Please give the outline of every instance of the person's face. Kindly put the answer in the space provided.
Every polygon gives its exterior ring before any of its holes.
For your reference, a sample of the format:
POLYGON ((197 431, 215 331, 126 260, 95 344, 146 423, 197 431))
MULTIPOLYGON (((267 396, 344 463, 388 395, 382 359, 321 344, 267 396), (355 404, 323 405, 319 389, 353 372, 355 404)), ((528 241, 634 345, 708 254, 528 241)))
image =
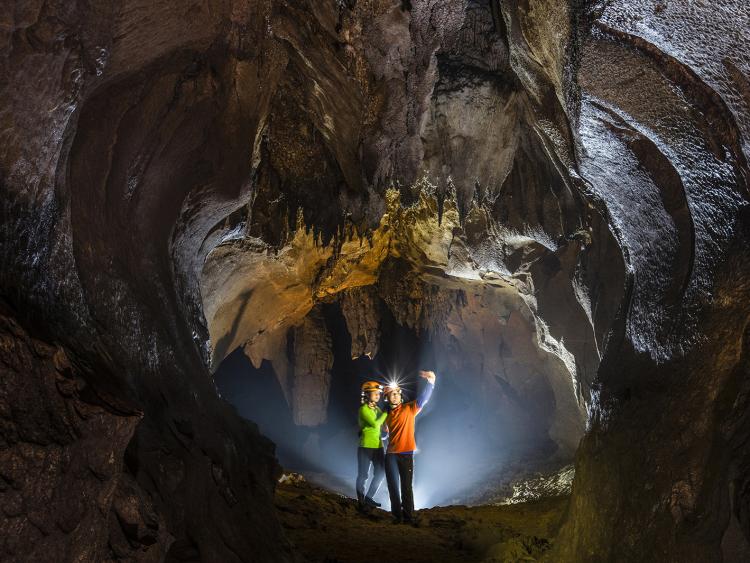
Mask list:
POLYGON ((397 390, 390 391, 388 395, 388 399, 391 404, 395 406, 400 404, 402 402, 402 398, 401 391, 397 389, 397 390))
POLYGON ((380 401, 382 395, 381 391, 371 391, 369 394, 369 402, 374 403, 378 403, 376 402, 380 401))

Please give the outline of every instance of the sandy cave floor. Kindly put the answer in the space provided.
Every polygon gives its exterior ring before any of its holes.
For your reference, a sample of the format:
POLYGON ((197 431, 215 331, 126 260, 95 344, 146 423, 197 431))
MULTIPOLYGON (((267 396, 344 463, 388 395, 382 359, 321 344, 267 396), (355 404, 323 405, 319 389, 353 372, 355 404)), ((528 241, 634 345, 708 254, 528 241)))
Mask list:
POLYGON ((280 519, 287 535, 304 561, 325 563, 412 562, 492 562, 539 561, 550 548, 567 505, 568 497, 563 496, 519 504, 499 506, 459 506, 438 507, 418 511, 421 526, 417 527, 393 524, 389 512, 375 509, 369 516, 358 512, 355 500, 314 486, 304 482, 278 484, 275 502, 280 519))

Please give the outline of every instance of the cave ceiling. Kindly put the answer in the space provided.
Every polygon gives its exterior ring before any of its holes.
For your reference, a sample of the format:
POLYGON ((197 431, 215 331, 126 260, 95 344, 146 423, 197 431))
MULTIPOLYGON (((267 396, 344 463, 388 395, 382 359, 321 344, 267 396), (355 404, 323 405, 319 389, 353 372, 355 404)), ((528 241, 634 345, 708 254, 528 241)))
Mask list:
POLYGON ((385 337, 379 318, 386 316, 439 344, 449 367, 495 391, 512 389, 511 413, 541 401, 548 412, 539 427, 570 458, 577 450, 574 492, 555 552, 559 561, 632 560, 711 561, 750 551, 750 485, 747 328, 750 315, 748 198, 750 121, 750 14, 743 0, 716 3, 643 0, 592 2, 461 0, 224 0, 103 3, 16 1, 0 17, 0 196, 2 200, 0 294, 3 352, 3 437, 0 466, 16 511, 0 524, 3 537, 15 534, 0 558, 23 544, 78 560, 231 559, 239 554, 280 561, 294 558, 271 509, 276 466, 272 445, 217 396, 211 373, 238 346, 256 366, 269 359, 297 424, 312 427, 325 422, 333 339, 325 324, 327 307, 339 307, 351 339, 351 357, 376 356, 385 337), (53 454, 91 468, 98 480, 71 481, 41 466, 53 454), (49 506, 67 506, 72 527, 58 526, 49 506), (100 418, 84 424, 70 422, 76 409, 100 418), (14 397, 55 397, 18 408, 14 397), (100 427, 119 428, 116 441, 103 438, 100 427), (77 486, 76 503, 63 502, 77 486), (98 540, 82 541, 84 527, 98 540))
MULTIPOLYGON (((241 345, 255 366, 270 359, 289 402, 299 404, 303 377, 326 383, 331 359, 298 364, 289 352, 289 339, 302 326, 326 328, 305 318, 327 303, 342 303, 353 342, 352 356, 378 353, 378 308, 385 305, 400 323, 453 346, 464 371, 482 373, 520 390, 528 379, 541 377, 554 392, 558 420, 566 419, 566 430, 552 430, 572 453, 583 428, 589 392, 624 287, 624 267, 615 263, 604 277, 591 276, 603 254, 590 251, 594 236, 617 244, 564 165, 574 157, 558 61, 565 53, 542 43, 537 49, 558 62, 552 68, 512 61, 507 25, 518 25, 493 3, 471 2, 464 6, 434 6, 425 22, 418 10, 370 5, 340 11, 336 48, 320 44, 320 36, 331 23, 318 19, 308 29, 281 32, 287 62, 264 118, 250 201, 221 222, 211 235, 218 244, 207 256, 199 281, 209 339, 204 344, 214 370, 228 353, 241 345), (474 344, 485 330, 504 343, 517 339, 518 326, 504 329, 512 313, 518 317, 526 343, 502 352, 522 365, 514 376, 503 373, 497 344, 490 336, 474 344), (420 45, 414 21, 435 32, 435 41, 420 45), (555 71, 555 76, 518 74, 528 64, 537 73, 555 71), (464 358, 478 358, 489 368, 477 368, 464 358), (359 10, 374 10, 364 22, 356 17, 359 10), (351 320, 356 308, 369 322, 351 320), (606 295, 602 290, 604 283, 615 287, 606 295)), ((326 400, 323 394, 316 415, 295 420, 314 425, 325 421, 326 400)), ((330 338, 317 341, 330 347, 330 338)))

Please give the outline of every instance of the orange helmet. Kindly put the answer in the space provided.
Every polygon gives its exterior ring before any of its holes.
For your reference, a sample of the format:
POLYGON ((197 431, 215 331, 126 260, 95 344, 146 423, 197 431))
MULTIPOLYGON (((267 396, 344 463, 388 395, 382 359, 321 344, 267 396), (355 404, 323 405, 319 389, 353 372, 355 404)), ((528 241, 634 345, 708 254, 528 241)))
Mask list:
POLYGON ((383 386, 379 382, 372 380, 363 383, 361 387, 361 391, 363 395, 370 392, 379 391, 383 392, 383 386))

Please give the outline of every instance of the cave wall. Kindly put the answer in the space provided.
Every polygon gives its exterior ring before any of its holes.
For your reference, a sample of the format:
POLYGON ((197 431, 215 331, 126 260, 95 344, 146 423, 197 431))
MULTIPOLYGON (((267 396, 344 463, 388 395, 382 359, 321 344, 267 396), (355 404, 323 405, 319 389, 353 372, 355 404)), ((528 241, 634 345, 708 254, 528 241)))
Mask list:
MULTIPOLYGON (((200 248, 214 224, 243 203, 243 190, 249 170, 246 154, 254 144, 254 117, 235 121, 241 103, 236 91, 216 93, 215 73, 223 73, 219 82, 249 83, 254 105, 264 103, 255 86, 258 65, 275 66, 269 51, 263 59, 243 51, 243 43, 262 31, 266 6, 220 4, 184 7, 165 3, 94 6, 75 2, 19 2, 3 13, 2 85, 2 293, 9 303, 8 323, 27 328, 22 340, 41 341, 39 353, 26 361, 44 391, 56 377, 47 356, 70 357, 74 384, 67 400, 25 400, 27 408, 13 410, 2 435, 10 456, 17 456, 32 438, 13 428, 46 427, 39 409, 69 425, 40 438, 52 455, 69 455, 68 464, 27 466, 30 477, 20 479, 21 461, 11 462, 2 505, 19 504, 26 493, 25 506, 3 514, 4 526, 11 534, 3 560, 28 560, 37 539, 27 522, 37 522, 50 541, 39 540, 39 548, 52 547, 62 560, 204 560, 291 559, 290 549, 272 512, 273 489, 278 470, 271 443, 218 399, 203 360, 206 329, 192 318, 203 314, 191 283, 195 263, 202 263, 200 248), (235 153, 216 150, 228 137, 244 139, 235 153), (108 415, 113 405, 96 396, 116 397, 126 408, 108 415), (75 386, 91 390, 78 409, 75 386), (28 495, 28 484, 36 479, 41 489, 28 495), (88 417, 91 410, 99 418, 82 424, 77 417, 88 417), (89 484, 88 467, 102 474, 89 484)), ((27 374, 10 364, 8 389, 14 403, 21 396, 27 374)))
POLYGON ((581 99, 578 127, 580 173, 607 205, 630 271, 626 301, 615 334, 601 365, 587 434, 578 452, 573 497, 554 558, 583 561, 743 561, 750 555, 743 473, 747 456, 737 444, 746 442, 747 322, 750 309, 747 287, 747 196, 748 192, 746 84, 750 69, 746 55, 748 14, 741 3, 727 2, 717 12, 701 4, 630 2, 612 2, 591 13, 592 28, 581 45, 577 75, 581 99))
MULTIPOLYGON (((253 360, 284 364, 288 327, 299 325, 318 302, 374 283, 387 256, 396 253, 439 287, 457 273, 509 285, 523 301, 539 349, 563 362, 576 404, 589 414, 568 518, 556 546, 558 560, 740 560, 747 551, 746 358, 744 338, 748 314, 746 245, 749 117, 748 11, 740 0, 714 5, 671 2, 436 1, 233 1, 100 4, 16 1, 1 17, 0 154, 0 293, 5 301, 4 342, 9 342, 7 395, 23 395, 16 355, 50 400, 10 414, 2 435, 9 457, 23 450, 43 411, 79 429, 81 436, 51 430, 41 441, 71 455, 71 468, 87 467, 109 452, 118 468, 99 482, 80 482, 101 497, 89 560, 159 557, 167 549, 169 560, 285 560, 291 555, 270 507, 276 464, 272 446, 216 397, 208 367, 241 344, 253 360), (296 280, 297 297, 278 330, 266 330, 253 300, 274 293, 273 279, 296 280), (103 445, 97 425, 120 429, 117 439, 103 445), (72 394, 50 388, 59 377, 77 382, 72 394), (68 411, 73 406, 96 416, 81 423, 68 411), (110 399, 92 403, 81 388, 110 399), (383 224, 399 236, 376 236, 383 224), (407 228, 420 220, 428 229, 407 228)), ((29 495, 30 511, 5 511, 4 529, 17 531, 22 541, 5 549, 17 559, 34 537, 28 522, 53 522, 57 510, 29 495)), ((34 468, 51 494, 62 494, 70 477, 34 468)), ((72 559, 78 528, 50 536, 72 559)), ((2 492, 11 507, 30 490, 10 474, 14 484, 2 492)), ((295 388, 287 365, 282 386, 291 398, 295 388)))
POLYGON ((33 337, 11 317, 5 305, 2 309, 0 342, 2 442, 0 448, 0 478, 3 507, 1 552, 4 560, 48 560, 54 556, 62 560, 115 559, 139 554, 145 559, 156 561, 164 558, 172 538, 159 514, 155 512, 149 499, 135 486, 125 467, 124 452, 143 416, 142 412, 114 397, 98 394, 71 363, 63 348, 33 337))

